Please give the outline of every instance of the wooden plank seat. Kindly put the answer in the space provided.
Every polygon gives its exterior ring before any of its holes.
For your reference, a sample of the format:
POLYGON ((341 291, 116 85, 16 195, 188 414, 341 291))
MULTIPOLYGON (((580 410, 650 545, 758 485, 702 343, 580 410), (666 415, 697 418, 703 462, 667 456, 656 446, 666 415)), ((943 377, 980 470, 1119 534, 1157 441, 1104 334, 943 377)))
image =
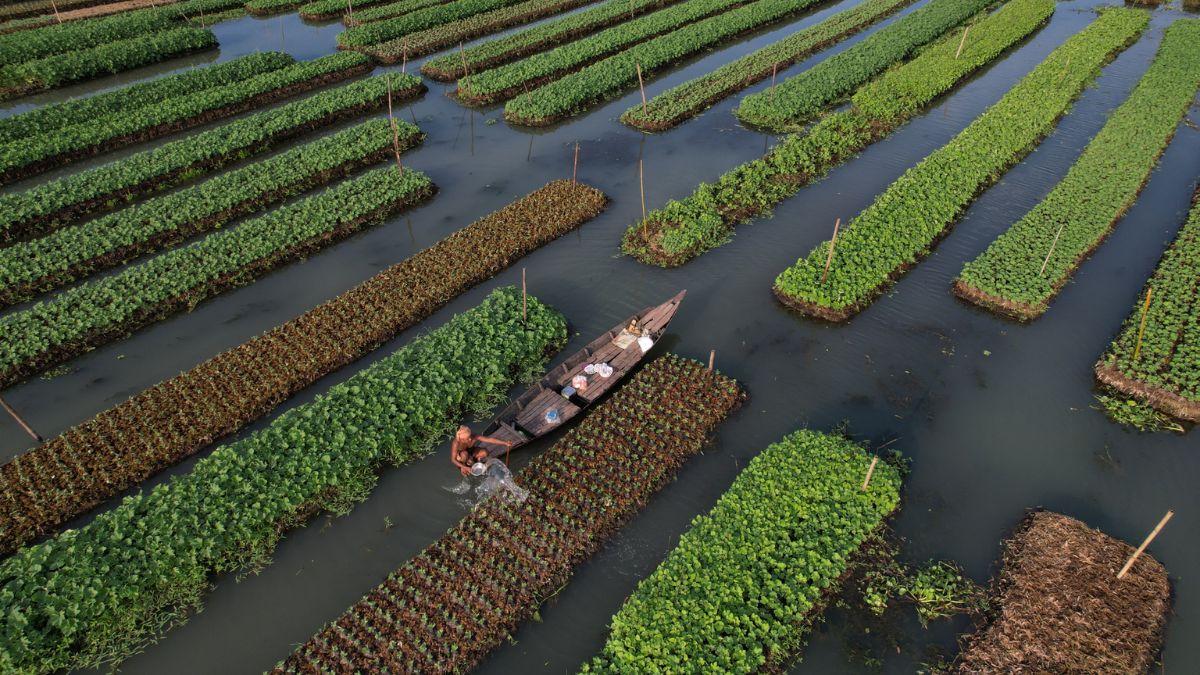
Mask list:
POLYGON ((581 408, 562 396, 557 389, 546 388, 518 413, 516 420, 518 427, 534 437, 539 436, 561 425, 581 412, 581 408), (550 409, 558 410, 559 421, 553 424, 546 421, 545 416, 550 409))
MULTIPOLYGON (((496 428, 486 435, 490 437, 514 443, 514 445, 519 445, 528 441, 528 437, 504 422, 500 422, 496 428)), ((503 454, 509 449, 504 446, 482 441, 477 445, 482 448, 488 451, 491 456, 495 457, 503 454)))

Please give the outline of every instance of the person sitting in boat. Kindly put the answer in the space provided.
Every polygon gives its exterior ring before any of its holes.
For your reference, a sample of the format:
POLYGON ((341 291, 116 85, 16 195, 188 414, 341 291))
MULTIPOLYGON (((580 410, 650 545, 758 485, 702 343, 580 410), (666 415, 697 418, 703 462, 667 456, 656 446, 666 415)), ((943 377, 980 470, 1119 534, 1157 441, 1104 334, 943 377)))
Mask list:
POLYGON ((469 427, 465 425, 460 425, 453 438, 451 450, 453 463, 457 466, 465 477, 471 474, 471 464, 481 461, 487 458, 489 454, 487 450, 479 447, 479 443, 484 442, 493 444, 508 448, 513 446, 513 442, 486 436, 473 434, 469 427))

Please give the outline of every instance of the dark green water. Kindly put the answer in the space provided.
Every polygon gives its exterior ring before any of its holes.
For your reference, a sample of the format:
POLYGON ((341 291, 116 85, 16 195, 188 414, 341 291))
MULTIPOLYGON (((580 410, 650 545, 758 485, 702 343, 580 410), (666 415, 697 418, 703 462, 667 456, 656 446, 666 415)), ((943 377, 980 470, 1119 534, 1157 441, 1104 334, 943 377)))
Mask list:
MULTIPOLYGON (((708 510, 751 456, 800 425, 826 430, 847 419, 854 435, 876 445, 892 440, 914 463, 895 525, 910 561, 952 557, 980 582, 991 575, 1001 539, 1030 506, 1056 509, 1136 544, 1169 507, 1177 515, 1150 551, 1170 570, 1177 600, 1163 655, 1170 672, 1200 671, 1200 584, 1192 573, 1200 563, 1199 440, 1192 436, 1135 434, 1114 425, 1093 408, 1092 365, 1130 310, 1146 277, 1183 219, 1200 169, 1200 132, 1183 124, 1135 207, 1042 319, 1027 327, 1004 321, 956 300, 947 290, 955 273, 1050 190, 1148 66, 1165 26, 1183 14, 1160 8, 1143 39, 1112 63, 1041 146, 980 198, 935 253, 846 326, 825 326, 791 315, 769 293, 775 275, 827 236, 835 218, 851 219, 904 170, 949 140, 1065 39, 1089 23, 1094 2, 1061 2, 1051 24, 921 117, 779 207, 774 217, 741 228, 732 242, 675 271, 650 268, 618 255, 619 236, 640 214, 636 161, 645 159, 647 205, 652 208, 761 153, 771 139, 739 127, 730 113, 737 97, 663 136, 642 136, 615 121, 639 96, 635 92, 565 124, 533 132, 494 123, 501 110, 467 111, 443 96, 442 84, 402 113, 430 135, 424 146, 406 156, 407 165, 427 173, 442 189, 432 202, 318 254, 73 362, 70 374, 27 383, 3 393, 45 435, 55 434, 164 379, 309 309, 571 169, 572 145, 581 143, 580 179, 609 193, 613 203, 601 216, 465 295, 355 366, 333 374, 280 408, 303 403, 382 355, 477 303, 496 285, 520 283, 520 266, 527 267, 530 292, 565 312, 577 333, 567 353, 635 310, 688 288, 688 295, 666 347, 698 359, 717 349, 717 366, 746 385, 752 400, 721 427, 715 441, 566 587, 480 669, 485 673, 571 672, 602 645, 608 620, 628 593, 661 561, 694 516, 708 510)), ((457 481, 441 448, 437 456, 385 473, 370 499, 344 518, 321 517, 285 538, 265 572, 239 581, 219 577, 202 613, 124 666, 128 673, 256 672, 268 668, 456 521, 463 511, 442 487, 457 481)), ((188 66, 281 47, 304 59, 331 52, 339 25, 307 26, 293 16, 227 22, 216 27, 222 50, 8 104, 0 114, 145 79, 188 66)), ((870 669, 849 659, 850 625, 836 613, 816 631, 796 673, 851 673, 870 669)), ((680 67, 646 85, 650 96, 846 7, 848 0, 680 67)), ((906 649, 884 658, 884 672, 912 672, 926 647, 952 650, 961 622, 924 629, 902 625, 906 649)), ((30 446, 13 423, 0 418, 0 459, 6 460, 30 446)), ((551 438, 522 452, 525 459, 550 446, 551 438)), ((149 146, 144 145, 104 155, 103 162, 149 146)), ((44 176, 6 189, 20 189, 48 179, 44 176)), ((146 486, 191 466, 186 462, 146 486)))

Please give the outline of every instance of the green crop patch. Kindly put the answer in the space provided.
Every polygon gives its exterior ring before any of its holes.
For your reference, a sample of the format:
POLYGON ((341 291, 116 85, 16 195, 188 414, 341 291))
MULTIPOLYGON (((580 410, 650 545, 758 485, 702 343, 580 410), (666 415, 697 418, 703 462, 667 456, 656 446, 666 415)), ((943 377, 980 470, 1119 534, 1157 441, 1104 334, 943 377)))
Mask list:
POLYGON ((1104 65, 1139 37, 1150 21, 1147 13, 1136 9, 1116 8, 1104 10, 1098 19, 1063 44, 955 138, 903 174, 838 236, 835 247, 824 241, 776 278, 774 293, 784 303, 805 314, 830 321, 844 321, 871 302, 900 275, 923 258, 979 194, 1035 148, 1104 65))
POLYGON ((466 290, 490 278, 531 251, 571 231, 601 212, 606 196, 591 187, 566 181, 555 181, 469 225, 406 260, 384 270, 349 291, 264 334, 224 352, 175 377, 127 399, 0 467, 0 553, 7 553, 36 536, 52 533, 54 529, 258 418, 295 393, 366 354, 423 319, 466 290), (80 471, 62 472, 62 465, 87 467, 80 471))
POLYGON ((353 11, 357 14, 358 7, 371 7, 384 4, 393 0, 319 0, 300 6, 299 15, 305 19, 315 21, 322 21, 340 18, 349 11, 353 11))
POLYGON ((9 143, 104 118, 123 112, 127 113, 158 104, 164 101, 234 83, 293 65, 296 59, 282 52, 261 52, 215 65, 196 68, 185 72, 83 98, 78 98, 48 105, 0 119, 0 143, 9 143))
POLYGON ((460 44, 465 41, 589 4, 595 0, 528 0, 521 3, 474 15, 470 17, 432 28, 408 34, 401 38, 388 41, 363 50, 374 58, 385 63, 396 63, 412 57, 428 54, 448 46, 460 44))
POLYGON ((700 113, 715 103, 801 60, 866 28, 911 4, 914 0, 867 0, 851 8, 838 13, 821 22, 729 63, 710 73, 681 84, 653 97, 648 101, 644 111, 641 105, 630 107, 621 117, 621 121, 630 126, 647 131, 664 131, 700 113))
POLYGON ((122 72, 134 68, 159 62, 188 53, 217 47, 217 39, 210 30, 186 27, 172 29, 104 44, 91 48, 65 52, 0 68, 0 100, 27 95, 36 91, 58 87, 70 83, 122 72))
MULTIPOLYGON (((317 186, 336 180, 353 171, 393 156, 393 133, 387 120, 376 119, 298 147, 261 162, 220 175, 208 181, 48 235, 0 250, 0 307, 8 306, 149 253, 154 253, 194 235, 205 232, 317 186)), ((398 124, 398 146, 403 151, 424 140, 424 135, 411 124, 398 124)))
POLYGON ((443 4, 452 0, 402 0, 398 1, 388 0, 384 3, 376 3, 367 9, 361 10, 356 7, 352 17, 348 15, 343 15, 343 23, 349 27, 354 27, 366 23, 402 16, 417 10, 443 4))
POLYGON ((389 84, 396 100, 404 100, 423 93, 426 89, 417 76, 389 73, 338 87, 270 110, 260 112, 216 128, 133 155, 100 167, 55 180, 23 192, 0 195, 0 242, 8 242, 42 233, 75 221, 88 214, 115 208, 138 197, 215 170, 229 163, 264 151, 285 140, 382 106, 387 100, 389 84))
POLYGON ((203 300, 247 282, 276 267, 323 248, 352 233, 380 221, 395 210, 430 198, 435 190, 428 178, 419 172, 390 167, 373 170, 316 195, 245 222, 232 229, 214 233, 184 248, 173 250, 126 269, 116 275, 89 282, 22 311, 0 318, 0 333, 8 337, 0 346, 0 385, 9 385, 25 376, 42 371, 180 311, 187 310, 203 300))
POLYGON ((548 125, 580 112, 589 106, 609 99, 637 85, 639 66, 643 76, 652 75, 678 61, 696 55, 742 35, 804 12, 820 0, 759 0, 752 3, 684 27, 630 48, 509 101, 505 108, 505 118, 514 123, 533 126, 548 125))
POLYGON ((829 114, 805 133, 788 136, 765 157, 737 166, 713 183, 700 184, 692 196, 650 213, 645 221, 629 226, 622 243, 623 250, 643 262, 664 266, 677 266, 729 240, 734 225, 769 212, 770 208, 898 128, 933 101, 1043 25, 1055 10, 1053 0, 1014 0, 971 26, 972 38, 959 54, 960 32, 953 30, 908 63, 891 70, 855 92, 850 110, 829 114))
POLYGON ((0 21, 11 22, 11 20, 48 14, 53 14, 56 9, 62 12, 103 4, 109 0, 63 0, 59 2, 55 0, 31 0, 23 2, 9 2, 0 7, 0 21))
POLYGON ((696 519, 655 573, 640 583, 612 620, 610 635, 600 655, 582 668, 582 673, 685 672, 753 673, 778 669, 802 646, 807 628, 836 591, 854 553, 899 505, 900 474, 886 462, 877 465, 864 491, 870 460, 864 450, 845 439, 810 431, 797 431, 755 456, 709 513, 696 519))
POLYGON ((1116 109, 1061 182, 1037 206, 991 244, 978 258, 966 264, 953 287, 957 295, 984 307, 1021 320, 1032 320, 1049 309, 1049 304, 1091 252, 1098 248, 1139 194, 1200 88, 1200 20, 1179 20, 1167 28, 1154 61, 1126 101, 1116 109))
POLYGON ((356 50, 369 48, 377 44, 399 39, 411 34, 471 17, 486 12, 517 4, 521 0, 457 0, 454 2, 425 8, 394 18, 369 23, 355 27, 338 34, 337 41, 339 48, 356 50))
POLYGON ((1120 392, 1183 420, 1200 424, 1200 265, 1200 189, 1198 189, 1190 212, 1175 240, 1164 254, 1132 312, 1109 348, 1095 366, 1096 379, 1120 392))
POLYGON ((479 72, 588 35, 622 22, 677 3, 682 0, 608 0, 593 8, 510 35, 485 42, 466 49, 462 52, 431 59, 421 66, 424 75, 440 81, 453 81, 467 74, 463 69, 465 60, 469 72, 479 72))
POLYGON ((165 13, 143 10, 81 22, 71 22, 12 33, 0 36, 0 64, 4 64, 1 73, 13 66, 69 52, 90 49, 114 42, 127 40, 174 28, 174 20, 165 13))
POLYGON ((747 96, 734 112, 743 122, 779 131, 798 128, 828 106, 837 102, 861 85, 890 67, 917 53, 920 48, 992 5, 994 1, 946 1, 932 2, 871 35, 849 49, 834 55, 799 74, 784 80, 771 89, 747 96))
POLYGON ((14 140, 0 147, 0 184, 23 178, 72 162, 134 143, 149 140, 246 111, 306 91, 368 72, 373 66, 365 55, 354 53, 338 53, 281 68, 211 88, 185 94, 136 109, 123 108, 106 115, 14 140))
POLYGON ((459 79, 457 93, 459 100, 470 105, 482 105, 502 101, 561 77, 568 73, 641 43, 710 17, 722 14, 747 3, 743 0, 691 0, 612 27, 595 34, 560 46, 550 51, 535 54, 521 61, 476 74, 459 79))
POLYGON ((264 429, 213 452, 187 472, 96 517, 91 523, 19 552, 0 563, 7 593, 0 594, 0 632, 8 636, 0 645, 0 668, 7 672, 45 672, 117 663, 140 650, 199 604, 212 575, 264 562, 283 535, 323 508, 343 514, 370 493, 382 465, 402 465, 428 452, 465 414, 492 406, 520 377, 536 369, 567 340, 565 318, 531 297, 523 321, 521 292, 508 288, 495 291, 480 305, 334 387, 314 401, 286 412, 264 429))
POLYGON ((522 502, 499 495, 483 501, 434 544, 395 571, 344 614, 295 650, 274 672, 451 673, 467 672, 535 612, 539 605, 569 581, 575 566, 597 550, 656 493, 668 483, 687 459, 699 452, 715 427, 742 401, 738 383, 690 360, 668 355, 651 362, 514 477, 528 495, 522 502))

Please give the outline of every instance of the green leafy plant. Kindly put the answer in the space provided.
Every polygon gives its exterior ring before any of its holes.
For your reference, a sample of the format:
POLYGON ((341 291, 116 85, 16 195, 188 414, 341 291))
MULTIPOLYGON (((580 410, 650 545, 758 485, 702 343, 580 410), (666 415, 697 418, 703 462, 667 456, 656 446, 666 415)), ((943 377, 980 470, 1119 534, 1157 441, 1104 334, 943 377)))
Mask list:
MULTIPOLYGON (((319 0, 301 5, 299 13, 302 18, 315 21, 322 21, 339 18, 347 13, 352 8, 357 16, 359 7, 371 7, 388 3, 403 5, 410 5, 414 4, 411 0, 407 2, 394 3, 394 0, 319 0)), ((446 0, 433 0, 437 2, 446 0)))
POLYGON ((882 28, 847 50, 834 55, 799 74, 785 79, 772 88, 746 97, 735 110, 735 114, 744 122, 779 131, 796 128, 873 77, 914 54, 923 46, 936 39, 948 30, 971 18, 994 2, 961 2, 943 0, 933 2, 882 28))
POLYGON ((369 367, 312 402, 288 411, 262 430, 215 451, 187 472, 96 517, 87 525, 21 551, 0 563, 0 631, 7 637, 0 646, 0 667, 5 671, 49 671, 118 662, 157 638, 174 620, 199 605, 211 575, 264 561, 284 534, 322 508, 342 513, 370 493, 382 464, 401 465, 424 454, 468 412, 483 409, 505 395, 517 375, 540 363, 566 341, 566 319, 531 297, 525 321, 521 293, 511 288, 497 290, 481 305, 369 367))
POLYGON ((712 72, 681 84, 651 98, 644 112, 641 105, 632 106, 622 114, 621 121, 629 126, 648 131, 664 131, 698 114, 715 103, 765 78, 780 69, 790 66, 826 47, 864 29, 909 5, 912 0, 866 0, 815 25, 790 35, 781 40, 724 65, 712 72))
POLYGON ((265 333, 220 354, 175 377, 131 397, 62 434, 0 466, 0 553, 4 553, 74 518, 262 416, 291 395, 366 354, 536 248, 580 226, 602 210, 606 196, 591 187, 566 181, 555 181, 452 234, 406 260, 384 270, 353 289, 265 333), (63 472, 63 465, 87 467, 82 471, 63 472))
POLYGON ((1044 24, 1055 10, 1052 0, 1012 0, 998 11, 972 25, 972 38, 959 55, 960 32, 953 30, 912 60, 889 71, 855 92, 851 109, 826 116, 807 133, 788 136, 765 157, 738 166, 712 183, 702 183, 691 196, 651 212, 644 222, 631 225, 623 238, 622 249, 643 262, 664 266, 677 266, 727 241, 735 225, 768 212, 770 208, 900 126, 933 101, 1044 24))
MULTIPOLYGON (((613 25, 677 3, 682 0, 607 0, 592 8, 509 35, 484 42, 466 49, 462 53, 442 56, 426 61, 421 68, 422 74, 440 81, 453 81, 466 75, 463 69, 463 60, 471 72, 479 72, 591 34, 613 25)), ((381 50, 386 48, 389 55, 395 54, 396 48, 404 46, 388 43, 380 46, 381 50)))
POLYGON ((395 572, 276 667, 275 674, 340 671, 445 673, 467 671, 507 638, 524 619, 535 618, 538 605, 568 582, 574 567, 595 551, 669 481, 688 458, 699 452, 709 434, 743 399, 737 383, 697 362, 669 355, 654 360, 515 476, 515 482, 529 493, 522 502, 498 496, 482 501, 454 528, 395 572))
POLYGON ((0 243, 37 234, 74 221, 87 214, 112 209, 138 197, 218 169, 228 163, 263 152, 284 140, 384 105, 390 85, 396 100, 404 100, 425 92, 425 87, 417 76, 389 73, 342 86, 272 109, 253 114, 225 125, 143 151, 102 166, 48 182, 23 192, 0 195, 0 243))
POLYGON ((133 143, 148 140, 262 106, 270 102, 370 71, 372 65, 366 56, 355 53, 338 53, 265 72, 197 91, 191 91, 138 108, 132 106, 124 107, 107 114, 14 139, 0 147, 0 183, 26 177, 71 162, 133 143))
POLYGON ((5 64, 0 73, 12 66, 74 51, 87 50, 110 43, 136 38, 175 27, 170 16, 157 12, 143 10, 99 18, 83 22, 71 22, 0 35, 0 64, 5 64))
POLYGON ((181 249, 170 251, 107 277, 83 284, 27 309, 0 318, 0 332, 8 337, 0 347, 0 382, 7 383, 61 363, 85 351, 192 306, 205 299, 253 279, 271 269, 312 251, 318 250, 349 234, 382 220, 388 213, 431 197, 435 188, 425 175, 409 169, 402 174, 393 166, 365 173, 321 193, 243 223, 233 229, 217 232, 181 249))
POLYGON ((1099 394, 1095 396, 1102 410, 1114 421, 1120 424, 1132 427, 1139 431, 1150 432, 1168 431, 1182 433, 1186 430, 1170 416, 1143 402, 1134 399, 1106 394, 1099 394))
POLYGON ((1049 309, 1049 304, 1091 252, 1098 248, 1139 194, 1200 88, 1200 19, 1174 21, 1166 30, 1156 57, 1126 101, 1110 115, 1106 123, 1065 176, 1046 198, 992 243, 980 256, 965 265, 953 287, 958 295, 981 306, 1021 320, 1032 320, 1049 309))
POLYGON ((831 321, 844 321, 870 303, 904 272, 923 258, 982 190, 990 186, 1037 145, 1104 65, 1136 40, 1149 23, 1148 13, 1137 9, 1110 8, 1080 33, 1067 40, 997 102, 947 144, 908 170, 840 233, 826 273, 830 244, 825 241, 778 276, 773 287, 779 300, 805 314, 831 321))
MULTIPOLYGON (((354 170, 393 157, 393 133, 388 121, 379 118, 292 149, 264 161, 225 173, 207 181, 58 232, 0 250, 0 307, 26 300, 39 292, 49 291, 95 272, 110 268, 212 229, 317 186, 336 180, 354 170)), ((399 149, 405 150, 424 140, 424 136, 414 125, 397 122, 399 149)))
POLYGON ((629 48, 557 80, 514 98, 505 105, 505 116, 510 122, 534 126, 548 125, 580 112, 590 105, 610 99, 637 85, 639 67, 643 77, 651 75, 676 62, 703 52, 736 37, 806 11, 815 4, 817 0, 759 0, 749 4, 683 27, 629 48))
POLYGON ((582 669, 588 673, 665 672, 757 672, 782 665, 801 645, 808 626, 836 590, 853 554, 899 505, 900 476, 887 462, 877 465, 867 490, 861 488, 870 460, 861 448, 840 437, 802 430, 785 437, 755 457, 709 514, 696 518, 665 561, 637 588, 613 618, 609 636, 600 654, 582 669))
POLYGON ((457 1, 425 8, 395 18, 372 22, 349 29, 337 35, 337 45, 343 49, 361 49, 392 40, 400 39, 407 35, 464 19, 489 11, 517 4, 522 0, 455 0, 457 1))
POLYGON ((385 3, 370 7, 364 10, 359 10, 356 4, 353 15, 343 14, 342 21, 348 27, 353 27, 365 23, 398 17, 428 7, 444 4, 449 0, 390 0, 385 3))

